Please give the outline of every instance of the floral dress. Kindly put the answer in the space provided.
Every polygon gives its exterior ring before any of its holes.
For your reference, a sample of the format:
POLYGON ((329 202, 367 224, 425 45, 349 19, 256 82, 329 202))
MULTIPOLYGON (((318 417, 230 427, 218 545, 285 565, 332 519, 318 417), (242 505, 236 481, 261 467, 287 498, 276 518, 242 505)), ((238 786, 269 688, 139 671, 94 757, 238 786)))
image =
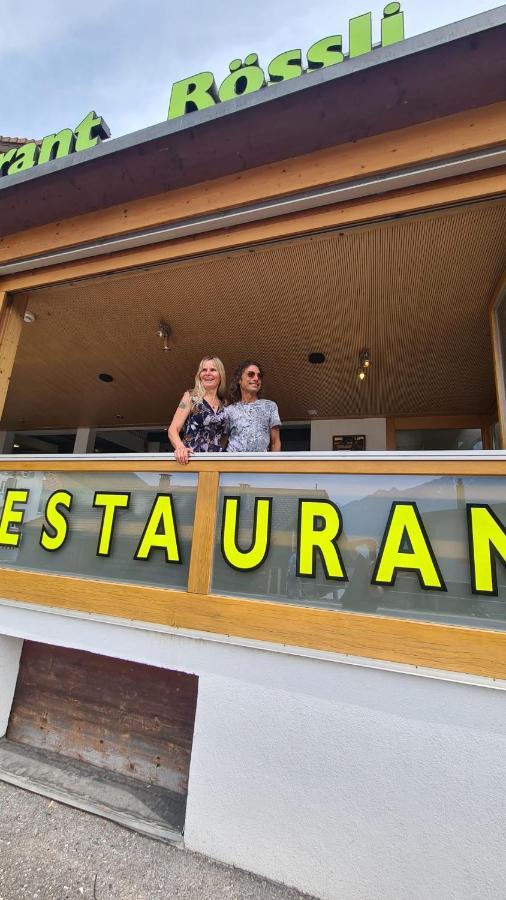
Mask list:
POLYGON ((223 452, 222 439, 228 432, 228 426, 224 406, 220 405, 216 412, 206 400, 202 399, 198 401, 193 401, 191 411, 186 421, 182 435, 183 444, 197 452, 223 452))

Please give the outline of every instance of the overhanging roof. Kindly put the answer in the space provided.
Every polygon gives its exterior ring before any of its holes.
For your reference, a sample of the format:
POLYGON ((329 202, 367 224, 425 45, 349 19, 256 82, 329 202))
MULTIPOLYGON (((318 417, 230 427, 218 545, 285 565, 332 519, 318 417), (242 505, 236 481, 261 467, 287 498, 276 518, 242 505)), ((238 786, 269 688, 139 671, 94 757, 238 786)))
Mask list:
POLYGON ((219 354, 230 373, 242 358, 258 357, 266 369, 266 395, 278 401, 283 420, 305 420, 312 408, 322 417, 401 415, 462 415, 490 413, 496 403, 488 306, 506 265, 506 201, 493 201, 255 247, 27 291, 24 295, 36 321, 23 325, 1 426, 12 431, 47 427, 163 424, 169 420, 184 390, 193 383, 195 364, 208 352, 219 354), (364 384, 358 380, 360 353, 366 347, 371 355, 371 369, 364 384), (165 352, 156 330, 161 319, 171 325, 170 352, 165 352), (324 364, 310 365, 308 353, 324 353, 324 364), (96 378, 101 371, 114 376, 109 384, 96 378))
POLYGON ((78 153, 0 180, 0 235, 204 181, 276 161, 500 101, 506 99, 506 5, 496 9, 373 52, 218 105, 209 110, 198 112, 105 142, 91 150, 78 153))

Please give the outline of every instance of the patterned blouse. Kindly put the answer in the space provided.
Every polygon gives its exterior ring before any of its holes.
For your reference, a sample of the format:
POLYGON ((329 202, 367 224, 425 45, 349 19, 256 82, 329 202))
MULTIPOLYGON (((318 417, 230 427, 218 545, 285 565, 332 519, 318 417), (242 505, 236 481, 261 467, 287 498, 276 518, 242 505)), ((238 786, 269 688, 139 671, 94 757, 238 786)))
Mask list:
POLYGON ((222 437, 228 433, 228 426, 224 407, 222 403, 216 412, 209 403, 204 399, 197 401, 193 401, 191 411, 185 423, 182 435, 183 444, 197 452, 223 452, 221 441, 222 437))

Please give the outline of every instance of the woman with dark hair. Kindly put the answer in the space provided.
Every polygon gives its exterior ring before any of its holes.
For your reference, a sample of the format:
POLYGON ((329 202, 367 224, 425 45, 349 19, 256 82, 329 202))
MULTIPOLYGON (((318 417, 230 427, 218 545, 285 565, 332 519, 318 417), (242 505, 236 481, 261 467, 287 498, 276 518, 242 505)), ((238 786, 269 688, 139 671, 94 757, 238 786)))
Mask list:
POLYGON ((273 401, 258 398, 262 389, 263 373, 261 366, 253 360, 245 360, 240 364, 232 375, 229 392, 232 403, 224 409, 228 424, 229 438, 227 452, 264 452, 269 450, 276 452, 281 451, 281 444, 279 428, 281 422, 277 406, 273 401))

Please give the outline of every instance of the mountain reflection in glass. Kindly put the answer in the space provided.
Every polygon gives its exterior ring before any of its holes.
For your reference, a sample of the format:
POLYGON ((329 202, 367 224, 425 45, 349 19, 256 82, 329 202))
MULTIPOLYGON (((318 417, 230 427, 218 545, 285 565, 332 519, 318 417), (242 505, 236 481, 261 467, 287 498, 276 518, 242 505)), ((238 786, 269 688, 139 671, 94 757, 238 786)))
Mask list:
MULTIPOLYGON (((344 475, 298 475, 242 474, 221 476, 212 588, 214 593, 314 607, 496 629, 506 629, 506 571, 500 557, 493 562, 497 576, 497 596, 473 595, 471 588, 471 575, 466 504, 487 504, 501 523, 506 524, 506 479, 492 476, 344 475), (422 589, 417 572, 398 570, 391 586, 370 584, 393 504, 415 503, 446 590, 422 589), (329 500, 339 509, 342 519, 342 530, 337 542, 348 581, 344 582, 328 579, 317 551, 315 577, 298 577, 297 570, 298 510, 303 498, 329 500), (239 572, 226 563, 221 546, 223 501, 226 496, 241 498, 237 538, 238 547, 246 549, 251 545, 255 498, 272 498, 271 538, 268 552, 262 565, 253 571, 239 572)), ((401 546, 401 552, 411 552, 408 539, 401 546)))
POLYGON ((192 473, 174 474, 150 472, 56 472, 0 472, 0 509, 4 510, 9 501, 9 495, 18 498, 11 506, 18 511, 20 523, 5 526, 5 537, 12 542, 12 535, 17 534, 18 546, 8 546, 0 540, 0 568, 10 568, 103 580, 185 589, 187 585, 198 475, 192 473), (171 498, 176 526, 179 562, 169 562, 164 548, 155 544, 144 559, 135 557, 158 495, 167 495, 171 498), (55 550, 50 551, 55 530, 47 521, 50 498, 65 493, 71 497, 70 509, 59 506, 59 515, 54 521, 67 522, 66 537, 55 550), (114 512, 114 523, 107 542, 100 540, 103 535, 104 507, 94 505, 94 499, 102 493, 124 497, 123 508, 118 507, 114 512), (105 552, 99 552, 105 542, 105 552))

